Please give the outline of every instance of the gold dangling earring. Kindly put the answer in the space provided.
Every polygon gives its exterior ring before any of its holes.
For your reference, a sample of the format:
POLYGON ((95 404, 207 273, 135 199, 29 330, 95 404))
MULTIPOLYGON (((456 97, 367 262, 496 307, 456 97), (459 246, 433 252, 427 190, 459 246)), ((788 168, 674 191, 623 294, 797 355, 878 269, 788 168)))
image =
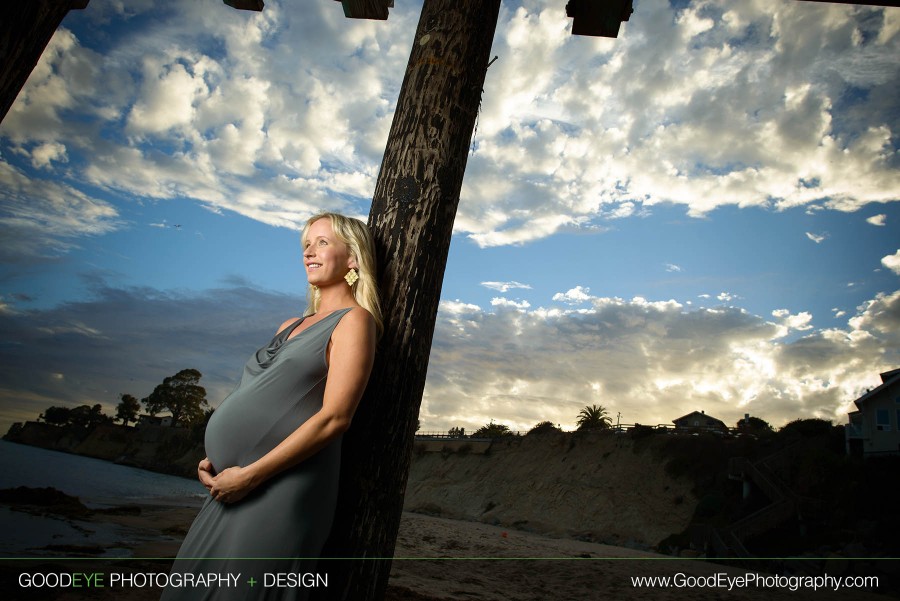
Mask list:
POLYGON ((344 277, 345 280, 351 288, 358 280, 359 276, 356 270, 351 268, 344 277))

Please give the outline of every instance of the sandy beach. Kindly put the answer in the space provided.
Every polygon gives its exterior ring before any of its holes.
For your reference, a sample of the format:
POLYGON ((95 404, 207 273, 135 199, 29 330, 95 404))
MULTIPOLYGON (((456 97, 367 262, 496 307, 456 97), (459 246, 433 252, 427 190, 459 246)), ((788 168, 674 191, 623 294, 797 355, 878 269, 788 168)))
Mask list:
MULTIPOLYGON (((441 518, 406 512, 402 519, 386 599, 390 601, 454 601, 458 600, 511 601, 630 599, 768 600, 825 599, 885 601, 896 597, 856 590, 823 590, 764 588, 757 585, 731 589, 703 586, 690 578, 727 575, 733 578, 745 575, 753 569, 719 565, 696 559, 676 558, 620 547, 551 537, 474 522, 441 518), (680 586, 636 588, 633 577, 678 577, 680 586)), ((101 600, 121 598, 113 589, 24 591, 14 581, 18 573, 39 563, 63 569, 85 569, 86 563, 99 570, 164 571, 196 513, 198 507, 165 501, 98 513, 77 519, 44 513, 41 520, 64 520, 82 531, 86 541, 96 541, 97 532, 117 539, 96 546, 71 544, 54 549, 32 549, 27 556, 58 555, 39 562, 4 561, 2 573, 7 599, 101 600), (122 561, 96 558, 103 546, 128 550, 134 559, 122 561), (85 559, 70 559, 82 555, 85 559)), ((819 575, 843 576, 850 573, 846 560, 828 565, 815 565, 819 575)), ((158 588, 130 589, 128 599, 158 599, 158 588)), ((23 517, 35 513, 22 512, 23 517)))
POLYGON ((540 601, 550 599, 592 600, 597 599, 726 599, 743 600, 832 599, 886 600, 890 597, 862 592, 797 591, 748 588, 730 590, 698 587, 638 588, 633 585, 632 578, 684 575, 685 579, 723 574, 733 577, 746 575, 748 569, 730 567, 699 560, 676 558, 620 547, 543 536, 484 524, 437 518, 405 512, 401 525, 390 582, 393 591, 409 590, 432 599, 448 600, 519 601, 540 601), (424 556, 449 558, 435 561, 409 560, 402 558, 424 556), (461 559, 475 557, 488 559, 461 559))

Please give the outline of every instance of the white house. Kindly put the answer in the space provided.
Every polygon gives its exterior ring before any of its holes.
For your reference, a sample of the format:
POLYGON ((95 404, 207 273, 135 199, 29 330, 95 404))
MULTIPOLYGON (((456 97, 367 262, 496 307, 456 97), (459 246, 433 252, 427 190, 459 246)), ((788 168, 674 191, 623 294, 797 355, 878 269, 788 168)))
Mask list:
POLYGON ((880 374, 882 384, 854 401, 858 410, 848 414, 849 423, 845 430, 845 435, 848 453, 867 457, 900 453, 900 368, 880 374))
POLYGON ((138 418, 136 425, 138 427, 154 426, 171 427, 172 423, 172 416, 153 416, 146 414, 141 414, 138 418))

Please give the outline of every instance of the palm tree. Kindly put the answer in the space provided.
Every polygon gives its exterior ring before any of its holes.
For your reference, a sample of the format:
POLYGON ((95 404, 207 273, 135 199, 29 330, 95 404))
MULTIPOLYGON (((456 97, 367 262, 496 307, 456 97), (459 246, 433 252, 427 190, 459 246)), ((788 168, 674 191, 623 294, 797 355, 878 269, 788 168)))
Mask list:
POLYGON ((607 414, 607 410, 601 405, 591 405, 583 408, 579 413, 576 422, 579 430, 602 429, 606 429, 611 427, 611 419, 607 414))

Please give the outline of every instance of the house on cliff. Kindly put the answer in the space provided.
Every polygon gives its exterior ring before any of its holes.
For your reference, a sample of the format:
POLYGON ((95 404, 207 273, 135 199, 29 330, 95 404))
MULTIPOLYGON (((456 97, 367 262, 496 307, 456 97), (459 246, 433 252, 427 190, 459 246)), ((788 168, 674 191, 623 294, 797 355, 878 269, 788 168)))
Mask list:
POLYGON ((172 427, 172 416, 153 416, 146 414, 141 414, 138 418, 136 425, 138 428, 151 426, 164 427, 172 427))
POLYGON ((705 414, 705 411, 696 411, 673 420, 676 433, 685 433, 689 434, 698 433, 705 433, 728 434, 728 427, 721 420, 705 414))
POLYGON ((858 411, 848 413, 849 422, 845 430, 846 447, 848 454, 866 457, 882 455, 900 454, 900 368, 879 374, 883 383, 854 401, 858 411))

